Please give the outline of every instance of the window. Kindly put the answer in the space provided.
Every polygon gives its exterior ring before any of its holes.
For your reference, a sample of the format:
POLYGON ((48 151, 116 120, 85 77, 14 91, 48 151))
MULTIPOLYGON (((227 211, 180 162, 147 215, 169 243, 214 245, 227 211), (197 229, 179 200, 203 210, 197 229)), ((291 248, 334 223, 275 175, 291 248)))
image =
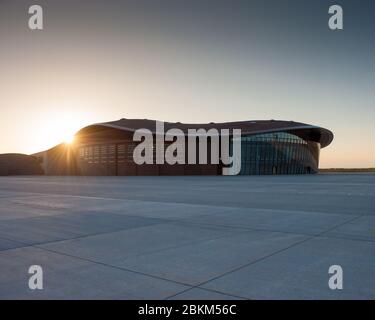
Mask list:
POLYGON ((241 147, 241 170, 240 174, 291 174, 313 172, 317 170, 319 156, 320 144, 312 141, 306 141, 292 134, 284 132, 271 133, 246 136, 241 137, 242 142, 241 147))

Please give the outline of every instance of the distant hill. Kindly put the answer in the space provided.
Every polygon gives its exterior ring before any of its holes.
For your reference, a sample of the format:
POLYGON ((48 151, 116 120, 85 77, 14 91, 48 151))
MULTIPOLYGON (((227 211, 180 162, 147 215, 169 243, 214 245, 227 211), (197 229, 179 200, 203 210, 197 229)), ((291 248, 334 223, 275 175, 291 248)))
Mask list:
POLYGON ((348 172, 346 173, 353 172, 375 172, 375 168, 330 168, 326 169, 319 169, 319 172, 348 172))
POLYGON ((43 171, 41 166, 36 157, 31 156, 23 154, 17 154, 13 153, 11 154, 0 154, 0 176, 17 175, 42 175, 43 171))

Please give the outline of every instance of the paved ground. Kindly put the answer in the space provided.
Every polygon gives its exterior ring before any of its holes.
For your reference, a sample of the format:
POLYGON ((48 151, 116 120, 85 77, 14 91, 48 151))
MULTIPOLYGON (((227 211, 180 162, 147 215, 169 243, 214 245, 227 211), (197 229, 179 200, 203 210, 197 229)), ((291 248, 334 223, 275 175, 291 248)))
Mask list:
POLYGON ((79 298, 132 299, 281 299, 285 298, 310 299, 375 299, 375 174, 322 175, 307 176, 215 177, 0 177, 0 298, 79 298), (44 273, 44 289, 33 291, 28 288, 28 268, 32 265, 41 265, 44 273), (331 265, 340 265, 344 272, 344 290, 330 290, 328 286, 328 270, 331 265))

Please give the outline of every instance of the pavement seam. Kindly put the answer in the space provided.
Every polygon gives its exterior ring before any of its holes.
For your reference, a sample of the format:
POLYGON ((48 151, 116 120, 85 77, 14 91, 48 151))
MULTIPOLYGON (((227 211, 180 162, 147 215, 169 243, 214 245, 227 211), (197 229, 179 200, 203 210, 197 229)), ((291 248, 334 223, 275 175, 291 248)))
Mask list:
MULTIPOLYGON (((224 295, 239 299, 250 300, 249 298, 237 295, 226 293, 224 293, 220 291, 214 289, 206 288, 198 288, 194 287, 192 288, 187 289, 189 290, 185 290, 181 292, 182 293, 188 292, 189 291, 193 289, 199 289, 205 291, 207 291, 224 295)), ((176 295, 171 296, 172 298, 177 296, 181 293, 179 293, 175 294, 176 295)), ((162 300, 168 300, 169 298, 169 297, 164 299, 162 300)), ((196 300, 198 299, 193 299, 196 300)))
POLYGON ((30 246, 32 247, 44 251, 71 258, 76 259, 87 262, 103 266, 109 268, 118 270, 132 273, 152 278, 169 282, 181 285, 190 287, 191 285, 186 283, 180 282, 149 274, 122 267, 116 266, 109 264, 77 256, 45 248, 44 247, 34 246, 30 246))
POLYGON ((77 240, 92 237, 104 235, 128 230, 135 229, 143 228, 160 224, 165 224, 165 222, 159 222, 157 223, 144 225, 136 227, 119 229, 114 230, 110 231, 96 233, 88 234, 70 238, 55 240, 50 241, 33 243, 29 243, 18 240, 13 239, 0 236, 2 239, 18 243, 24 245, 23 247, 12 248, 1 250, 0 251, 1 252, 14 249, 32 247, 30 246, 45 245, 51 244, 72 240, 77 240))
MULTIPOLYGON (((206 281, 194 286, 182 283, 180 284, 191 287, 171 296, 172 297, 195 288, 208 291, 216 292, 227 295, 234 296, 230 294, 212 289, 200 287, 216 279, 261 261, 303 243, 323 236, 327 238, 340 239, 355 241, 375 242, 375 241, 359 239, 344 238, 326 235, 328 233, 342 226, 350 223, 364 216, 368 216, 368 214, 362 214, 321 232, 317 234, 302 234, 290 232, 286 232, 275 230, 269 230, 237 227, 233 226, 227 226, 211 224, 206 224, 206 225, 222 227, 244 229, 249 231, 242 231, 244 233, 252 231, 286 233, 288 233, 307 236, 309 238, 302 240, 304 241, 297 242, 288 247, 275 252, 273 254, 263 257, 252 263, 249 263, 238 268, 206 281)), ((146 202, 166 204, 172 203, 179 204, 185 204, 190 206, 194 206, 194 204, 183 202, 152 201, 132 199, 100 198, 105 200, 130 201, 135 201, 141 203, 148 203, 146 202)), ((62 255, 68 255, 57 251, 49 250, 45 250, 45 248, 38 246, 56 242, 66 241, 95 236, 95 235, 88 235, 80 237, 49 242, 25 246, 28 247, 32 247, 62 255)), ((175 281, 155 276, 150 275, 146 273, 139 272, 129 269, 109 265, 106 266, 130 272, 139 273, 149 277, 158 278, 166 281, 175 282, 175 281)), ((175 222, 183 224, 195 224, 188 221, 184 222, 180 220, 172 220, 161 218, 165 220, 165 222, 159 222, 168 224, 175 222)), ((96 199, 96 197, 67 195, 56 194, 56 196, 87 198, 92 198, 96 199)), ((236 209, 238 208, 251 210, 254 209, 262 209, 260 208, 254 208, 226 206, 225 205, 221 207, 227 207, 229 212, 231 208, 236 209)), ((88 261, 93 263, 105 265, 105 264, 78 257, 72 255, 71 257, 88 261)), ((215 205, 196 204, 195 206, 206 207, 215 207, 215 205)), ((116 231, 105 232, 104 234, 109 233, 118 232, 116 231)), ((4 239, 10 241, 17 242, 17 241, 9 239, 4 239)), ((9 250, 19 249, 19 248, 4 249, 9 250)), ((203 239, 204 242, 211 239, 203 239)), ((171 249, 170 247, 160 251, 171 249)), ((47 198, 49 194, 44 194, 47 198)), ((333 212, 328 214, 338 214, 333 212)), ((126 231, 131 229, 122 229, 126 231)), ((294 210, 291 212, 298 212, 294 210)), ((118 230, 120 233, 122 230, 118 230)), ((192 243, 185 245, 191 245, 192 243)), ((102 233, 96 234, 101 235, 102 233)), ((177 248, 181 246, 176 246, 177 248)))
MULTIPOLYGON (((30 243, 24 242, 20 240, 16 240, 12 238, 8 238, 1 235, 0 238, 1 239, 21 244, 24 246, 20 247, 12 248, 0 250, 0 252, 17 249, 30 247, 35 246, 39 246, 53 244, 57 244, 61 242, 70 241, 105 235, 113 233, 117 233, 129 230, 145 228, 162 224, 169 225, 177 222, 175 221, 165 220, 161 220, 160 222, 129 228, 118 229, 110 231, 103 232, 83 235, 75 237, 63 239, 48 241, 44 242, 30 243)), ((192 244, 206 240, 215 239, 215 238, 203 239, 196 241, 189 243, 192 244)), ((241 232, 235 234, 240 234, 249 232, 254 230, 250 229, 246 229, 241 232)), ((205 226, 199 227, 204 230, 209 228, 205 226)), ((223 227, 223 229, 232 229, 236 228, 226 227, 228 228, 223 227)), ((233 235, 229 234, 222 237, 225 237, 233 235)), ((210 228, 214 231, 216 229, 210 228)), ((214 224, 212 227, 216 227, 214 224)), ((267 230, 263 231, 267 233, 267 230)), ((176 246, 177 248, 181 246, 176 246)), ((217 238, 221 238, 221 237, 217 237, 217 238)))
MULTIPOLYGON (((192 285, 187 283, 173 280, 161 277, 127 268, 121 267, 90 259, 77 256, 59 251, 48 249, 40 245, 32 244, 34 245, 27 245, 23 247, 19 247, 3 250, 3 251, 20 249, 29 247, 34 248, 59 255, 66 256, 71 258, 80 260, 103 266, 110 268, 119 270, 133 273, 149 277, 170 282, 181 285, 191 287, 192 285)), ((188 246, 196 243, 213 240, 229 237, 233 236, 233 234, 226 234, 228 235, 207 239, 203 239, 199 241, 196 241, 173 247, 164 248, 151 253, 167 250, 184 246, 188 246)), ((243 299, 247 299, 247 298, 230 294, 226 295, 230 296, 243 299)), ((16 242, 22 244, 27 244, 21 242, 12 240, 2 237, 2 239, 11 241, 16 242)), ((249 231, 242 231, 241 233, 246 233, 249 231)), ((209 289, 203 289, 209 291, 214 291, 209 289)))
MULTIPOLYGON (((364 215, 360 215, 353 218, 349 220, 339 224, 320 233, 316 235, 311 236, 303 240, 295 242, 295 243, 282 249, 276 251, 272 253, 262 257, 254 261, 245 264, 226 272, 222 274, 200 283, 179 293, 180 294, 186 292, 195 288, 200 288, 201 290, 201 286, 205 285, 213 281, 232 273, 255 264, 290 249, 294 247, 309 241, 318 237, 320 237, 326 233, 331 231, 346 224, 358 219, 362 217, 364 215)), ((170 296, 166 299, 170 299, 176 296, 177 295, 175 294, 170 296)), ((225 294, 227 293, 222 292, 225 294)))
MULTIPOLYGON (((196 204, 188 202, 159 201, 143 199, 144 200, 134 199, 115 198, 107 197, 99 197, 91 196, 66 194, 50 193, 32 192, 28 192, 31 194, 40 195, 46 197, 50 196, 65 197, 69 197, 87 199, 92 199, 114 201, 125 201, 153 203, 164 204, 171 204, 192 206, 199 207, 215 207, 233 209, 237 209, 260 210, 273 211, 275 210, 270 208, 250 207, 239 206, 225 205, 221 205, 219 206, 211 204, 196 204)), ((350 213, 334 212, 312 211, 304 211, 302 212, 311 213, 336 214, 353 215, 350 213)), ((278 209, 278 211, 291 211, 288 209, 278 209)), ((4 189, 0 188, 0 190, 4 190, 9 191, 9 189, 4 189)), ((299 212, 303 210, 292 210, 299 212)), ((362 214, 368 214, 367 212, 362 214)))

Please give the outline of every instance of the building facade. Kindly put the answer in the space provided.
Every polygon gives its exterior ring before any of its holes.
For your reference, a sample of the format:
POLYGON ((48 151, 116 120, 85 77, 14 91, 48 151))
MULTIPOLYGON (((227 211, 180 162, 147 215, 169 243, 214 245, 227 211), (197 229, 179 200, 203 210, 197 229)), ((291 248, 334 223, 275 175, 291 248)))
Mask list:
MULTIPOLYGON (((43 152, 36 154, 46 175, 159 175, 221 175, 224 163, 212 164, 210 160, 211 140, 207 139, 208 164, 188 164, 187 158, 185 164, 145 164, 139 165, 134 162, 133 151, 139 143, 133 140, 134 132, 139 129, 145 129, 155 134, 155 120, 121 119, 117 121, 95 124, 86 127, 77 132, 74 143, 70 145, 62 144, 43 152)), ((211 129, 218 129, 241 130, 241 166, 240 175, 310 174, 318 172, 320 149, 329 145, 333 139, 332 132, 324 128, 291 121, 249 121, 222 123, 194 124, 170 123, 164 123, 165 130, 176 128, 185 133, 190 129, 203 129, 207 131, 211 129)), ((166 147, 173 142, 165 142, 166 147)), ((195 154, 199 159, 199 149, 195 154)))

